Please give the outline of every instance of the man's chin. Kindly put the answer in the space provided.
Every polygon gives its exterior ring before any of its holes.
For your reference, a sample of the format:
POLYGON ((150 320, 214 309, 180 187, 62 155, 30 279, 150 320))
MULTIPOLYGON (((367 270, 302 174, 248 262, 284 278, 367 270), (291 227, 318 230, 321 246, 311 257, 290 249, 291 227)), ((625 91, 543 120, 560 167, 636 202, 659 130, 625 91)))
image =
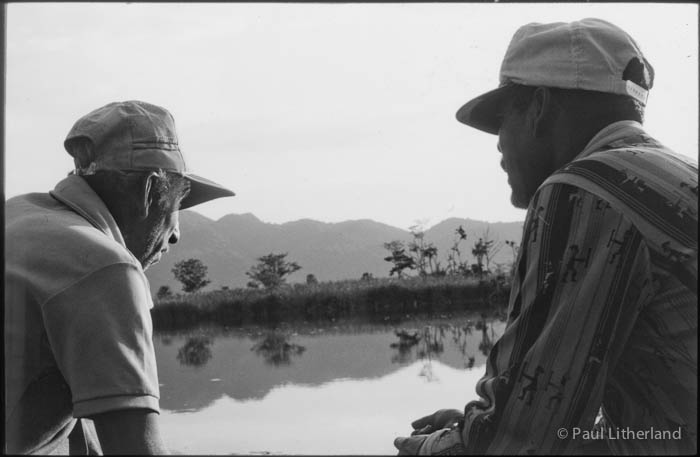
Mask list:
POLYGON ((142 262, 142 267, 145 272, 149 267, 150 267, 156 264, 161 260, 162 254, 163 253, 159 252, 158 253, 142 262))
POLYGON ((529 206, 529 204, 530 198, 527 198, 521 194, 518 194, 514 192, 511 195, 511 204, 516 208, 520 209, 524 209, 526 210, 529 206))

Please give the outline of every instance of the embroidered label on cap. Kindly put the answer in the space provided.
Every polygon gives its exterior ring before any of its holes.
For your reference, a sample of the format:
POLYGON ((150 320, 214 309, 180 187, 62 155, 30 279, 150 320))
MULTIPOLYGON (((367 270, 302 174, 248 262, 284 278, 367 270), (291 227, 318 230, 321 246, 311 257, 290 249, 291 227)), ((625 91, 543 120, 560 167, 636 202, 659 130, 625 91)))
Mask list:
POLYGON ((631 81, 627 79, 625 87, 627 94, 633 97, 642 103, 646 104, 648 96, 648 91, 631 81))

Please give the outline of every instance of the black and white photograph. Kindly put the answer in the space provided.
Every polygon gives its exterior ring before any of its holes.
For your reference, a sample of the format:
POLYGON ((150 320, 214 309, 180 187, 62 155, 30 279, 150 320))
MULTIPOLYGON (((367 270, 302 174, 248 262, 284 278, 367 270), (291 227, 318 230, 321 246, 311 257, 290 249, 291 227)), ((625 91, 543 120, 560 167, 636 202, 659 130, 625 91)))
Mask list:
POLYGON ((171 2, 12 2, 3 4, 4 48, 4 363, 4 454, 97 455, 478 455, 497 454, 696 455, 697 447, 699 5, 695 3, 516 3, 498 2, 171 2))

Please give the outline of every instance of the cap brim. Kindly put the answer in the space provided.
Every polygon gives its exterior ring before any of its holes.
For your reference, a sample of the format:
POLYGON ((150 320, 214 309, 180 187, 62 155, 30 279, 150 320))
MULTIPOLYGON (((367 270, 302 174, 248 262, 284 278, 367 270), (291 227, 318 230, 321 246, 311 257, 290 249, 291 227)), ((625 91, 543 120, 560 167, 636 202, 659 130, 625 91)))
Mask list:
POLYGON ((471 100, 465 104, 457 111, 456 116, 457 120, 462 123, 491 134, 497 135, 500 127, 503 110, 509 94, 509 86, 504 86, 483 94, 471 100))
POLYGON ((184 176, 190 183, 190 193, 181 201, 180 209, 185 209, 215 199, 223 197, 234 196, 234 192, 212 181, 193 174, 188 173, 184 176))

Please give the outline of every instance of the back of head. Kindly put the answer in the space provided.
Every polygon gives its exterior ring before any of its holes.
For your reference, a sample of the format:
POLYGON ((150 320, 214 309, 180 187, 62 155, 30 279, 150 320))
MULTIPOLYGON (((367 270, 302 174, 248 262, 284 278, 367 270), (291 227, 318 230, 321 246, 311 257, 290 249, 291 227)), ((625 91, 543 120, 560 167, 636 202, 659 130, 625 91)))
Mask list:
POLYGON ((104 168, 99 168, 95 165, 99 162, 98 156, 105 153, 96 148, 91 139, 84 137, 78 137, 66 142, 66 150, 73 156, 75 167, 73 173, 83 178, 108 206, 113 215, 120 220, 137 217, 138 212, 140 191, 145 185, 145 181, 150 178, 152 183, 154 199, 154 209, 165 212, 169 210, 172 202, 189 192, 189 183, 183 175, 159 167, 152 170, 127 170, 104 168))

